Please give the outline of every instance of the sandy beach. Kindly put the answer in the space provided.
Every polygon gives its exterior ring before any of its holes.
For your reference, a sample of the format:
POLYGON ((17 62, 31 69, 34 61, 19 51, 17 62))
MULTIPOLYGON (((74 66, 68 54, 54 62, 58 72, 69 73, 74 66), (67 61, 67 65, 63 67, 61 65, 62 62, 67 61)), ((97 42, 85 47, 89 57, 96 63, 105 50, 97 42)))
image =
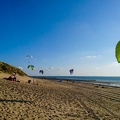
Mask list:
POLYGON ((14 82, 6 80, 0 79, 0 120, 120 120, 120 87, 114 87, 98 85, 94 85, 86 83, 75 82, 73 83, 69 81, 68 82, 66 81, 58 82, 55 80, 47 80, 43 79, 35 80, 34 84, 32 83, 27 83, 27 77, 26 80, 22 80, 25 82, 14 82))

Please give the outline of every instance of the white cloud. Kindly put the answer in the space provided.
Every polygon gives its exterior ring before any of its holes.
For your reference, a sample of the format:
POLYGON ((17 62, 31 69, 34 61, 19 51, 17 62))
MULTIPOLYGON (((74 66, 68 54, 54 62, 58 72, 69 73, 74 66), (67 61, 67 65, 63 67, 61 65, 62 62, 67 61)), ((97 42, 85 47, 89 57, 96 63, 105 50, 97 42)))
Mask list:
POLYGON ((92 59, 96 58, 98 56, 85 56, 85 58, 92 59))
POLYGON ((54 67, 50 67, 47 69, 54 69, 54 67))
POLYGON ((113 62, 106 64, 99 66, 101 65, 97 65, 95 68, 96 70, 100 70, 101 68, 101 70, 108 69, 113 69, 113 66, 115 68, 116 67, 120 67, 120 64, 116 62, 113 62))
POLYGON ((50 67, 47 69, 51 70, 49 69, 56 70, 62 70, 64 68, 60 68, 50 67))
POLYGON ((99 67, 94 68, 98 70, 102 68, 99 67))
POLYGON ((120 63, 114 62, 111 63, 107 66, 114 67, 118 67, 120 65, 118 64, 120 63))
POLYGON ((57 68, 57 70, 62 70, 64 68, 57 68))
POLYGON ((17 67, 22 70, 23 70, 23 67, 17 67))

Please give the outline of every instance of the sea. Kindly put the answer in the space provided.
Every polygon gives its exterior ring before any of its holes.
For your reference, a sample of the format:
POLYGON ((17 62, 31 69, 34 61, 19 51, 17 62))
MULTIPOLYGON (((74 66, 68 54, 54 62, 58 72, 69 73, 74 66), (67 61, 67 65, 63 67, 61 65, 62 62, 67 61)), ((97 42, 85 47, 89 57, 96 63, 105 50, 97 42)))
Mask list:
POLYGON ((51 80, 51 79, 60 80, 65 80, 78 81, 87 82, 88 84, 88 82, 92 84, 98 84, 110 86, 120 87, 120 76, 32 76, 30 77, 39 78, 43 78, 51 80))

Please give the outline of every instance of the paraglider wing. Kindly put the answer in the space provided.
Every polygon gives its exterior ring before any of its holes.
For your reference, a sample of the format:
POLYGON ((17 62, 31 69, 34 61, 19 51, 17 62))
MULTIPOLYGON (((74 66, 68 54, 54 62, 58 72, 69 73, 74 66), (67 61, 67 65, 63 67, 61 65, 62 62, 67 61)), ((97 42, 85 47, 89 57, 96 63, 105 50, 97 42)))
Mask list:
POLYGON ((31 64, 31 69, 34 70, 34 66, 32 65, 31 64))
POLYGON ((32 55, 26 55, 25 58, 29 60, 28 63, 30 63, 30 59, 34 58, 33 57, 32 55))
POLYGON ((120 41, 119 41, 116 46, 115 51, 115 55, 118 62, 119 64, 120 62, 120 41))
POLYGON ((71 75, 73 74, 74 70, 75 69, 70 69, 69 71, 71 75))
POLYGON ((43 74, 44 72, 42 69, 41 73, 43 74))
POLYGON ((31 55, 26 55, 26 58, 33 58, 33 56, 31 55))
POLYGON ((30 68, 31 66, 29 64, 27 68, 30 68))
POLYGON ((38 72, 43 74, 44 72, 45 71, 41 70, 38 72))
POLYGON ((28 65, 27 69, 28 68, 32 68, 30 69, 34 70, 34 66, 32 65, 28 65))

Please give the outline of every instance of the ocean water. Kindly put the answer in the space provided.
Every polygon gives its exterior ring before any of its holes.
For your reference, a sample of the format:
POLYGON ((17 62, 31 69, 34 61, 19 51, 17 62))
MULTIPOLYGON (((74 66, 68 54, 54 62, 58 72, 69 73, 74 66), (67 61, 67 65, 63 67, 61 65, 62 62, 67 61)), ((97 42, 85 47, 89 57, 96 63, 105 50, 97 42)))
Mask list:
POLYGON ((89 83, 96 84, 100 84, 112 86, 120 87, 120 76, 116 77, 117 76, 33 76, 31 77, 40 78, 54 79, 59 80, 66 79, 67 80, 82 81, 86 82, 89 81, 89 83))

